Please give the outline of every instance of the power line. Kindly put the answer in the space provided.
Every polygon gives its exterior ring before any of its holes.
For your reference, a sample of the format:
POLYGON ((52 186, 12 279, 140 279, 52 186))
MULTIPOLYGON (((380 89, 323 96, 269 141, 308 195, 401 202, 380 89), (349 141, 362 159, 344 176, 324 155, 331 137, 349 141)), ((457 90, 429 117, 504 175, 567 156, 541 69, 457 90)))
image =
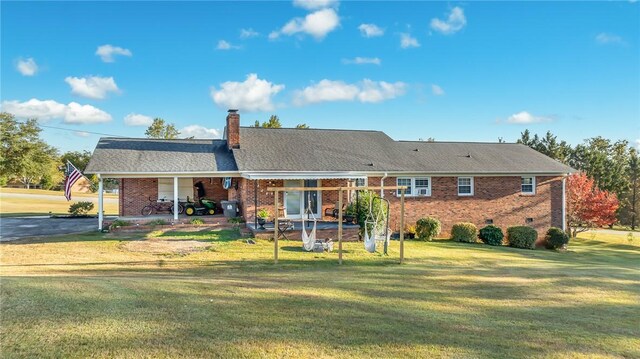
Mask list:
POLYGON ((110 134, 88 131, 73 129, 60 127, 44 125, 37 123, 38 127, 45 128, 61 130, 73 132, 77 132, 93 134, 107 136, 116 137, 120 137, 124 138, 129 136, 126 136, 110 134))

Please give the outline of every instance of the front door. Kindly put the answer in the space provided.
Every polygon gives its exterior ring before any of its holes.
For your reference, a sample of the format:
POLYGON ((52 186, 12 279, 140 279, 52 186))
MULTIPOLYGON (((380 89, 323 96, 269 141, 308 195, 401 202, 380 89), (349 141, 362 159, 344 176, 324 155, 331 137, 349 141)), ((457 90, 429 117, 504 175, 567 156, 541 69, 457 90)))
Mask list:
MULTIPOLYGON (((321 207, 319 191, 285 191, 285 213, 287 218, 301 218, 303 214, 307 214, 307 208, 309 208, 312 214, 318 219, 321 207)), ((317 180, 284 180, 284 187, 319 187, 319 181, 317 180)))

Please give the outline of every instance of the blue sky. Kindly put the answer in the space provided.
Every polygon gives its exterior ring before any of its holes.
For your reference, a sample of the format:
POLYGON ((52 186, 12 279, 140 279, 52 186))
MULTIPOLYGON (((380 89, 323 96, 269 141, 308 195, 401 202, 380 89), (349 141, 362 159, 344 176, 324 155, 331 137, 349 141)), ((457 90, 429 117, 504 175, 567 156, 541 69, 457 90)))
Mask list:
POLYGON ((431 137, 437 140, 476 141, 516 140, 525 128, 541 134, 549 130, 574 144, 598 134, 613 139, 626 139, 635 144, 640 138, 640 2, 339 2, 327 0, 312 2, 299 0, 292 2, 149 2, 127 3, 104 2, 32 3, 2 2, 1 107, 21 118, 38 117, 43 125, 73 129, 69 131, 44 128, 43 137, 61 150, 93 149, 99 136, 84 131, 141 137, 151 117, 161 117, 173 123, 187 135, 213 138, 222 132, 227 107, 240 107, 243 126, 276 114, 287 128, 302 122, 317 128, 380 129, 396 139, 412 140, 431 137))

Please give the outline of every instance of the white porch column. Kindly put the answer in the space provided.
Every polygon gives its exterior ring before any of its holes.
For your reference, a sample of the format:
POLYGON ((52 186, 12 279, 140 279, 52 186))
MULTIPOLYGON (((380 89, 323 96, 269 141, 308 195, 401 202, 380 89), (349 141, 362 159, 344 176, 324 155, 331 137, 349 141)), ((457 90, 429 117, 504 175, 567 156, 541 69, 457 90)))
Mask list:
POLYGON ((174 186, 173 195, 174 193, 173 200, 174 202, 173 207, 174 205, 173 212, 173 217, 174 221, 177 221, 178 219, 178 177, 174 177, 174 186))
POLYGON ((566 231, 566 176, 563 176, 562 181, 562 227, 563 231, 566 231))
POLYGON ((103 199, 103 179, 99 173, 98 176, 97 174, 99 180, 98 185, 98 220, 99 218, 98 228, 101 232, 103 229, 104 212, 103 199))

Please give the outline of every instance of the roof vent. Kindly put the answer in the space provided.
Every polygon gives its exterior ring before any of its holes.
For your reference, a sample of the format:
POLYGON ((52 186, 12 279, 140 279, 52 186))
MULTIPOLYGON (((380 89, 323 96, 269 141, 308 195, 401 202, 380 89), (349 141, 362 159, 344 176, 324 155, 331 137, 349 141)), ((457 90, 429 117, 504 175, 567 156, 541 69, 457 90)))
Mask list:
POLYGON ((374 165, 374 163, 371 163, 367 164, 367 166, 373 167, 374 165))
POLYGON ((233 114, 237 113, 239 110, 237 109, 228 109, 228 113, 233 114))
POLYGON ((468 152, 469 153, 465 156, 468 158, 472 158, 471 154, 468 152))
POLYGON ((416 148, 412 151, 417 152, 420 150, 417 148, 416 148))

